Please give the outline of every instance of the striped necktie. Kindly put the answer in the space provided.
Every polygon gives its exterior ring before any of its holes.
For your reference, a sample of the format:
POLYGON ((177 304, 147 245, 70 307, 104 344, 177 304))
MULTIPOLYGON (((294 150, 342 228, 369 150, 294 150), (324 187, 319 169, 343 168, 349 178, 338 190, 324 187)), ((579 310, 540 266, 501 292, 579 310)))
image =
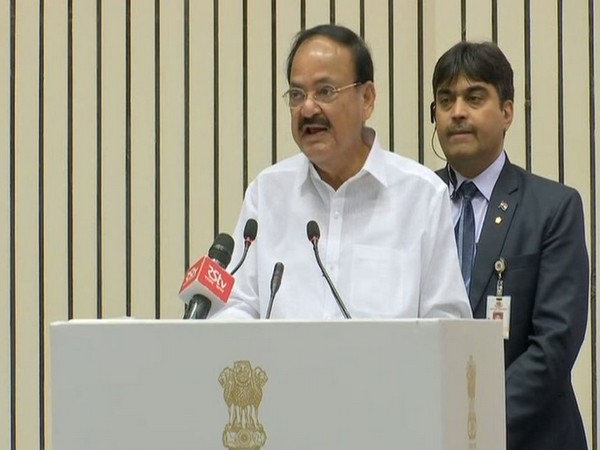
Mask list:
POLYGON ((471 275, 475 250, 475 219, 471 200, 476 194, 479 191, 473 182, 468 181, 462 183, 458 190, 461 200, 461 211, 459 219, 455 227, 455 235, 462 275, 468 293, 470 289, 471 275))

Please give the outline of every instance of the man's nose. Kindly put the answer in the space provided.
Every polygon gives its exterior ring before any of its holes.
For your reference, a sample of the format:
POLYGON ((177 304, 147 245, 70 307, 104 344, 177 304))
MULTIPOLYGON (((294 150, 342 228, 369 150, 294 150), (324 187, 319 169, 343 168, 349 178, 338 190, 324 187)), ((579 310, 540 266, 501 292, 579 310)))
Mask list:
POLYGON ((309 94, 304 102, 301 106, 300 110, 301 114, 305 117, 311 117, 321 112, 321 108, 318 102, 315 101, 313 97, 309 94))
POLYGON ((454 118, 464 118, 467 114, 468 110, 468 106, 466 102, 461 98, 463 97, 458 97, 455 101, 453 105, 451 111, 453 119, 454 118))

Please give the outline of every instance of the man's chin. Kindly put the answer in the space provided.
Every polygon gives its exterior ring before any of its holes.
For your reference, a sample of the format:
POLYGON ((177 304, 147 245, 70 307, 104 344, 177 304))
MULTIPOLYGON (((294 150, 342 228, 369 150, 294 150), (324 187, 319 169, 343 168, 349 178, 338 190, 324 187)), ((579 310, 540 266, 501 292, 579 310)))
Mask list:
POLYGON ((471 169, 480 165, 482 156, 477 150, 472 148, 470 149, 461 149, 461 151, 456 150, 445 152, 446 159, 451 166, 465 176, 468 176, 471 169))
POLYGON ((323 143, 314 143, 312 144, 304 144, 300 147, 302 151, 309 160, 314 164, 318 166, 326 157, 329 153, 329 147, 323 143))
POLYGON ((477 156, 478 152, 476 148, 471 144, 462 143, 458 144, 454 143, 446 143, 442 145, 442 147, 444 153, 448 159, 471 159, 477 156))
POLYGON ((329 142, 325 139, 325 135, 320 132, 321 136, 309 135, 302 135, 300 141, 300 146, 303 152, 308 155, 310 153, 321 153, 325 151, 330 147, 329 142))

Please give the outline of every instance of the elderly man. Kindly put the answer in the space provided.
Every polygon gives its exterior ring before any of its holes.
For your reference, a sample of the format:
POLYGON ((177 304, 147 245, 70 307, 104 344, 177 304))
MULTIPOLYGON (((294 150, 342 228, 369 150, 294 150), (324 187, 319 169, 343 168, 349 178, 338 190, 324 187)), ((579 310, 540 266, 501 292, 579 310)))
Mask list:
MULTIPOLYGON (((288 58, 287 71, 289 88, 283 95, 290 109, 292 134, 302 152, 265 170, 248 186, 235 235, 239 237, 247 218, 257 219, 259 226, 259 235, 244 264, 236 275, 236 285, 226 307, 216 313, 216 317, 255 318, 265 317, 270 297, 270 277, 275 263, 280 261, 286 266, 283 281, 272 308, 272 318, 334 319, 344 316, 315 260, 311 243, 306 236, 307 223, 314 220, 320 227, 319 251, 326 271, 339 292, 342 307, 353 318, 460 317, 472 317, 456 256, 446 187, 433 172, 415 162, 383 149, 374 130, 365 126, 374 109, 376 93, 373 78, 373 63, 368 49, 362 39, 349 29, 334 25, 322 25, 301 32, 297 35, 288 58)), ((237 244, 234 261, 243 247, 237 244)))

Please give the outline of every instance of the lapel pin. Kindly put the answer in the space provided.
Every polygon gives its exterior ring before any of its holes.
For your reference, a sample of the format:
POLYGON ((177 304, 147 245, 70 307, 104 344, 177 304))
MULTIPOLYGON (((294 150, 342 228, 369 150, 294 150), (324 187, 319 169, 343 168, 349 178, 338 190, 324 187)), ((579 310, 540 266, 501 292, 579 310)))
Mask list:
POLYGON ((502 221, 502 217, 499 216, 495 218, 495 224, 499 225, 499 223, 500 225, 502 221))
POLYGON ((502 210, 502 211, 506 211, 508 208, 508 203, 506 201, 502 200, 499 205, 498 208, 502 210))

